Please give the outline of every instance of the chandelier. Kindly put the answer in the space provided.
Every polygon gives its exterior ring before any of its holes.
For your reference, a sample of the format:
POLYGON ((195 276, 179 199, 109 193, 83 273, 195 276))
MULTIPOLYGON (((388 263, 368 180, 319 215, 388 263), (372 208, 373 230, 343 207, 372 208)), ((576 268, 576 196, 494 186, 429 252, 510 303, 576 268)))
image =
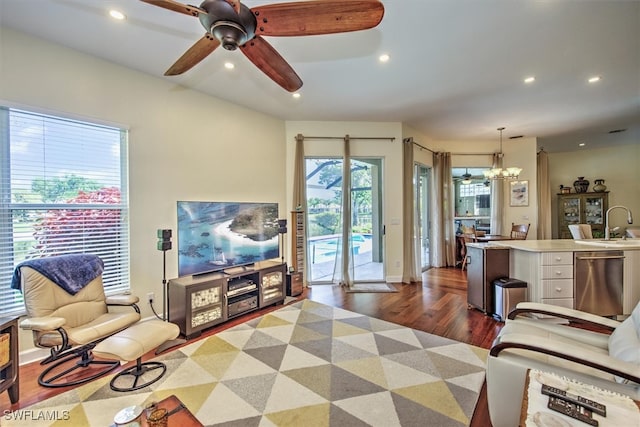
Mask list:
MULTIPOLYGON (((493 180, 517 180, 523 168, 515 167, 496 167, 491 169, 490 169, 483 172, 486 179, 493 180)), ((500 150, 499 155, 501 159, 503 157, 502 146, 502 134, 505 127, 501 127, 497 129, 500 133, 500 150)))

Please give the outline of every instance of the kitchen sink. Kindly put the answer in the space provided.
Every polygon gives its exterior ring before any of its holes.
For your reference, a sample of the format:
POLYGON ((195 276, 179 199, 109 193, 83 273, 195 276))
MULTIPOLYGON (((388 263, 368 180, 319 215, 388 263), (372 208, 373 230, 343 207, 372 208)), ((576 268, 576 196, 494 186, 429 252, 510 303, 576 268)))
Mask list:
POLYGON ((603 247, 616 248, 640 248, 640 239, 636 238, 630 239, 613 239, 609 240, 599 239, 593 239, 575 240, 575 243, 586 245, 591 245, 603 247))

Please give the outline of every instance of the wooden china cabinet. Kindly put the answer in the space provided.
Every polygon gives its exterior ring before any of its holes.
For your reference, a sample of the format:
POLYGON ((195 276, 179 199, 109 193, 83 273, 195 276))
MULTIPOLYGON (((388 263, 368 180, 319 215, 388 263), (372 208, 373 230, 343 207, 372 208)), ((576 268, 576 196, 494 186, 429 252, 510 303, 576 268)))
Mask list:
POLYGON ((604 192, 592 192, 578 193, 558 194, 558 230, 559 238, 564 239, 571 239, 572 236, 568 226, 572 224, 590 224, 594 238, 600 237, 604 237, 604 230, 605 214, 608 207, 608 192, 604 192))

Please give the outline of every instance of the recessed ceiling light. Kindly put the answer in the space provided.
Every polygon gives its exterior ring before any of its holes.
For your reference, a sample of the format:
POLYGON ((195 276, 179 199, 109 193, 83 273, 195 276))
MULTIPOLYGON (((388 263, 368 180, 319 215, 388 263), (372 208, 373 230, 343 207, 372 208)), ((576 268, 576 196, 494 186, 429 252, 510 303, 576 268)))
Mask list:
POLYGON ((594 76, 588 79, 589 84, 590 83, 594 83, 598 82, 602 79, 601 76, 594 76))
POLYGON ((383 54, 379 56, 379 61, 384 63, 389 61, 390 57, 388 54, 383 54))
POLYGON ((293 93, 292 96, 293 98, 297 99, 301 97, 301 94, 297 92, 295 93, 293 93))
POLYGON ((535 81, 535 77, 533 76, 529 76, 531 77, 527 77, 524 79, 524 83, 533 83, 535 81))
POLYGON ((587 144, 583 142, 578 144, 580 147, 583 147, 587 144))
POLYGON ((230 70, 235 68, 235 65, 233 63, 229 62, 225 62, 225 65, 224 63, 225 68, 229 69, 230 70))
POLYGON ((109 11, 109 15, 113 18, 117 20, 124 20, 126 17, 123 13, 117 10, 113 9, 109 11))

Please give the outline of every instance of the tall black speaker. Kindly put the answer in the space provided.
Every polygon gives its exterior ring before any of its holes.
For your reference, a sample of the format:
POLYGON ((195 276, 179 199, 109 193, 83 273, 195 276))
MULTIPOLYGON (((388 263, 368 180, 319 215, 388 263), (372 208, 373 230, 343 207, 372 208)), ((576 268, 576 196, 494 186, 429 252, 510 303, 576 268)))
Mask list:
POLYGON ((171 236, 172 238, 172 229, 158 229, 157 232, 158 241, 157 244, 157 249, 163 251, 172 250, 171 236))
POLYGON ((278 224, 278 227, 279 239, 281 247, 281 261, 284 265, 285 261, 285 253, 284 255, 285 247, 284 236, 287 232, 287 220, 285 219, 279 219, 277 220, 278 224))
POLYGON ((168 307, 167 295, 166 264, 166 251, 171 250, 172 248, 171 238, 172 236, 172 229, 157 229, 157 236, 158 239, 157 244, 157 249, 163 252, 163 278, 162 282, 163 284, 163 321, 168 319, 167 313, 168 307))
MULTIPOLYGON (((170 304, 169 301, 168 286, 166 278, 166 251, 171 250, 172 246, 171 238, 172 236, 172 229, 157 229, 157 249, 163 252, 163 313, 162 320, 166 321, 170 321, 168 313, 170 304)), ((156 348, 155 354, 159 354, 168 349, 178 345, 184 344, 186 340, 178 338, 177 339, 169 340, 162 344, 156 348)))

